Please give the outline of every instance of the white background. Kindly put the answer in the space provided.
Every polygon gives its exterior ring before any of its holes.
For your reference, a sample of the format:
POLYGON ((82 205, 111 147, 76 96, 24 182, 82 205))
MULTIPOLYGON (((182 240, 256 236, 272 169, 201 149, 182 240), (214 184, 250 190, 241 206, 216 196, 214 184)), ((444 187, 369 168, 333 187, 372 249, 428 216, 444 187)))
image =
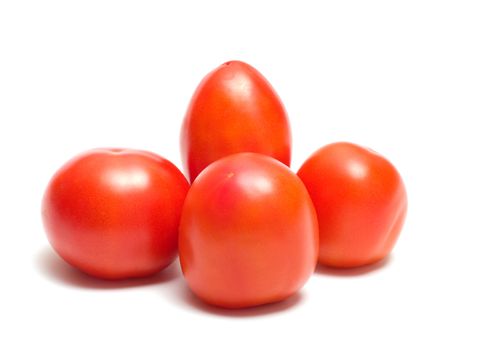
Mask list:
POLYGON ((0 349, 160 349, 183 348, 240 349, 262 348, 391 349, 433 348, 487 349, 488 185, 488 126, 488 3, 484 1, 262 1, 255 3, 248 1, 18 1, 0 1, 0 276, 0 349), (131 147, 154 151, 179 165, 179 127, 192 91, 206 73, 229 59, 245 60, 263 73, 278 91, 289 113, 294 139, 292 167, 295 171, 312 151, 329 142, 347 140, 368 146, 387 156, 403 175, 409 195, 409 211, 406 224, 391 258, 378 266, 343 272, 319 268, 297 297, 281 304, 241 311, 225 311, 204 306, 190 296, 176 262, 159 276, 143 280, 113 283, 95 280, 74 271, 52 253, 43 231, 39 206, 45 186, 53 172, 72 156, 84 150, 104 146, 131 147))

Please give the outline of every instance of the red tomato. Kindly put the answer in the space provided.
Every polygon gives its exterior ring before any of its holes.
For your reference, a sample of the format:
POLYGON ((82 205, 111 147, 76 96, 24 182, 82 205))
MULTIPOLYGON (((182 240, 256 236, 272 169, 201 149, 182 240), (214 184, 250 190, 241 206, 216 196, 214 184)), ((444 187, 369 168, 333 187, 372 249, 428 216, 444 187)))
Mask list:
POLYGON ((195 92, 189 105, 183 124, 181 134, 181 150, 184 168, 192 182, 201 171, 212 162, 231 154, 242 152, 254 152, 268 155, 289 166, 291 137, 289 124, 286 112, 278 96, 269 83, 258 71, 246 63, 238 61, 231 61, 220 66, 206 76, 202 81, 195 92))
POLYGON ((181 267, 191 290, 207 303, 229 308, 241 308, 279 301, 291 296, 301 288, 315 268, 318 251, 318 229, 315 211, 306 189, 300 179, 283 164, 267 156, 250 153, 242 153, 226 157, 210 165, 194 182, 185 201, 180 226, 179 249, 181 267))
POLYGON ((319 223, 320 237, 319 263, 335 267, 354 267, 372 263, 381 260, 392 250, 401 230, 406 215, 407 203, 406 191, 399 173, 389 161, 374 151, 349 143, 334 143, 319 149, 303 164, 298 173, 308 190, 316 208, 319 223))
POLYGON ((42 210, 44 223, 49 240, 56 252, 70 264, 91 275, 108 279, 116 279, 147 276, 159 271, 173 261, 177 253, 177 234, 181 210, 189 185, 183 174, 170 162, 152 153, 141 151, 117 149, 97 149, 82 154, 65 164, 52 178, 45 193, 42 210))

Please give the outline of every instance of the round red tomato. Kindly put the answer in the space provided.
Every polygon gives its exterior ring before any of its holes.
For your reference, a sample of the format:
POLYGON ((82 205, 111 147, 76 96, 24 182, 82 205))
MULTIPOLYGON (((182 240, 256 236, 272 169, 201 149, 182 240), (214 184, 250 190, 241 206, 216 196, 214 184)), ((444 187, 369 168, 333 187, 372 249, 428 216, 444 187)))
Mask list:
POLYGON ((177 235, 181 210, 189 185, 183 174, 170 162, 154 154, 142 151, 118 149, 97 149, 82 154, 66 163, 52 178, 45 193, 42 210, 43 218, 49 241, 57 253, 67 262, 90 275, 108 279, 116 279, 147 276, 159 271, 173 261, 177 253, 177 235))
POLYGON ((206 76, 199 85, 194 94, 189 105, 183 124, 181 134, 181 150, 184 168, 191 181, 207 166, 214 161, 231 154, 242 152, 254 152, 268 155, 289 166, 291 137, 289 124, 286 112, 282 103, 270 84, 258 71, 246 63, 238 61, 230 61, 220 66, 206 76))
POLYGON ((184 276, 193 292, 207 303, 229 308, 241 308, 279 301, 291 296, 301 288, 315 268, 318 251, 318 230, 316 214, 306 189, 300 179, 283 164, 267 156, 250 153, 241 153, 223 158, 207 167, 194 182, 184 203, 180 228, 179 247, 180 261, 184 276))
POLYGON ((402 179, 393 165, 386 159, 374 151, 349 143, 334 143, 319 149, 303 164, 298 173, 308 190, 316 208, 319 224, 320 238, 319 263, 335 267, 354 267, 372 263, 381 260, 392 250, 402 228, 406 213, 407 205, 406 191, 402 179))

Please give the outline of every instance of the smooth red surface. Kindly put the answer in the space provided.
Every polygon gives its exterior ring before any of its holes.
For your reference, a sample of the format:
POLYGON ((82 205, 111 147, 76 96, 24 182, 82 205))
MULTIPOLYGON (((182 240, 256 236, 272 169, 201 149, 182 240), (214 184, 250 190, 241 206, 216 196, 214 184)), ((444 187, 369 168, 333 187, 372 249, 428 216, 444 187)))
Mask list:
POLYGON ((374 151, 349 143, 334 143, 320 149, 310 156, 298 171, 298 175, 306 186, 314 203, 319 221, 320 241, 319 263, 335 267, 354 267, 373 263, 382 259, 391 251, 400 233, 406 215, 407 203, 406 191, 402 179, 393 165, 386 159, 374 151))
POLYGON ((318 250, 318 230, 316 214, 305 186, 291 170, 276 160, 260 154, 242 153, 223 158, 207 167, 192 185, 184 204, 180 229, 179 245, 180 263, 186 280, 194 293, 208 303, 229 308, 248 307, 283 300, 298 291, 308 279, 316 265, 318 250))
POLYGON ((50 243, 58 254, 70 264, 91 275, 108 279, 116 279, 147 276, 159 271, 173 261, 177 253, 177 234, 182 205, 189 187, 188 183, 183 174, 170 162, 154 154, 142 151, 118 149, 97 149, 82 154, 68 162, 51 179, 44 196, 42 210, 45 227, 50 243))
POLYGON ((183 124, 181 132, 181 153, 185 171, 192 182, 201 171, 212 162, 231 154, 242 152, 254 152, 268 155, 289 166, 290 162, 291 133, 286 112, 282 103, 270 84, 258 71, 246 63, 238 61, 230 61, 220 66, 208 74, 198 86, 190 102, 183 124))

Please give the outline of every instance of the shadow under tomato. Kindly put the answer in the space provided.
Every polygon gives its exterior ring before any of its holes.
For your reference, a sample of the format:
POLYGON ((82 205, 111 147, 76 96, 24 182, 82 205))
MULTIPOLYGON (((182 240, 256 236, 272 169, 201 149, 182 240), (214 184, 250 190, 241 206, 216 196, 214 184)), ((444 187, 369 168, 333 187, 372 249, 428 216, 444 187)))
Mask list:
POLYGON ((372 273, 382 269, 390 265, 393 258, 391 254, 383 259, 375 263, 369 265, 353 268, 335 268, 322 265, 318 264, 316 268, 315 273, 321 275, 329 275, 341 277, 349 277, 360 276, 372 273))
POLYGON ((92 289, 115 289, 137 287, 146 285, 150 285, 168 282, 178 277, 180 274, 178 263, 174 262, 159 273, 148 277, 119 280, 106 280, 97 278, 86 274, 76 269, 65 262, 49 247, 45 247, 36 255, 35 264, 40 272, 46 277, 51 280, 58 283, 74 287, 92 289))
POLYGON ((263 316, 283 312, 291 309, 303 301, 303 292, 299 292, 283 301, 258 306, 239 309, 231 309, 223 308, 211 305, 204 302, 194 295, 184 281, 181 281, 176 288, 175 293, 182 302, 197 311, 218 316, 231 317, 252 317, 263 316))

